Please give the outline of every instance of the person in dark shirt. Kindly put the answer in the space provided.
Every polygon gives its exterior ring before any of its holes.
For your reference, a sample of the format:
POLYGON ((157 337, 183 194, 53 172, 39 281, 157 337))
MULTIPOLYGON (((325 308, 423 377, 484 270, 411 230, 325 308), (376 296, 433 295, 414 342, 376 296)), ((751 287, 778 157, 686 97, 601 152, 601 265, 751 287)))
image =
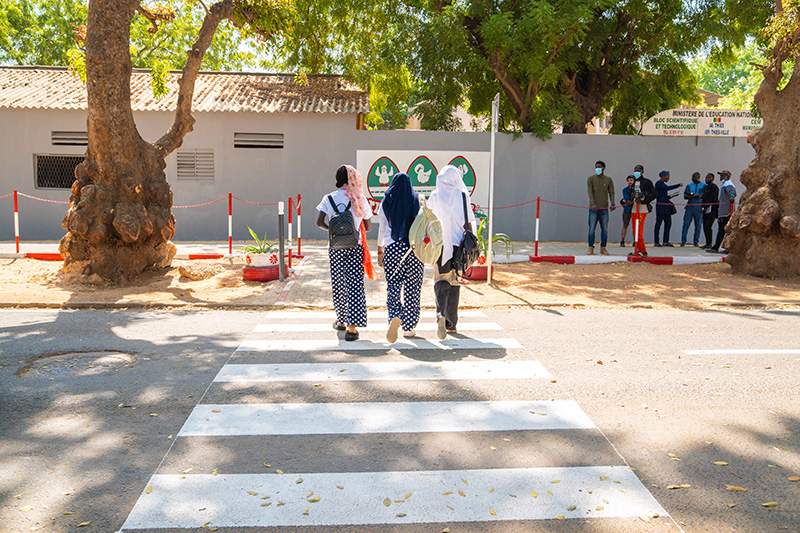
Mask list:
POLYGON ((714 183, 715 179, 714 173, 707 173, 705 177, 706 186, 703 192, 701 209, 703 217, 703 228, 705 239, 705 245, 701 246, 702 249, 707 249, 713 247, 713 229, 714 221, 718 218, 719 208, 719 187, 714 183))
POLYGON ((634 182, 636 178, 632 175, 626 177, 627 185, 622 191, 622 197, 620 204, 623 208, 622 220, 623 224, 621 235, 620 247, 625 247, 625 241, 631 220, 633 201, 632 195, 634 182))
POLYGON ((681 236, 681 246, 687 245, 687 236, 690 225, 694 223, 694 229, 692 242, 694 246, 698 246, 701 231, 702 217, 701 205, 703 192, 705 185, 701 180, 701 176, 699 172, 692 173, 692 182, 688 184, 684 192, 684 197, 687 201, 685 208, 683 224, 681 236))
POLYGON ((672 222, 672 212, 673 206, 670 201, 669 191, 681 187, 683 183, 678 183, 674 185, 667 185, 670 178, 670 173, 665 170, 659 173, 659 180, 655 183, 655 188, 657 192, 656 218, 655 229, 654 246, 658 247, 661 246, 659 238, 660 229, 663 223, 664 230, 663 235, 663 246, 671 247, 673 246, 670 242, 670 233, 672 222))
POLYGON ((651 202, 656 199, 657 195, 655 188, 651 180, 644 176, 644 166, 638 163, 634 168, 633 202, 634 202, 632 217, 635 229, 634 251, 628 255, 633 256, 647 257, 647 253, 643 235, 644 223, 647 215, 652 209, 651 202), (642 206, 646 207, 646 212, 642 206))

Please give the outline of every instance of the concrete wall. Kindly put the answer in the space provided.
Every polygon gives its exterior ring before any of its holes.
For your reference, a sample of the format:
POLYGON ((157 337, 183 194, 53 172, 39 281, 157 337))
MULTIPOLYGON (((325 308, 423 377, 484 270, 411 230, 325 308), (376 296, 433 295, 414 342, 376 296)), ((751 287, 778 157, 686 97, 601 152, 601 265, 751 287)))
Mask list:
MULTIPOLYGON (((254 202, 273 202, 301 192, 303 196, 303 238, 326 238, 325 233, 315 227, 316 206, 320 199, 334 188, 334 171, 342 163, 355 164, 357 150, 417 150, 421 155, 433 151, 488 151, 490 138, 488 133, 403 131, 356 131, 354 115, 304 114, 198 113, 194 131, 187 136, 182 149, 201 148, 215 150, 215 180, 208 182, 177 181, 174 154, 168 158, 167 176, 173 191, 175 205, 193 205, 226 197, 228 193, 254 202), (233 149, 233 132, 284 133, 284 150, 233 149)), ((646 176, 656 179, 659 170, 666 169, 672 173, 672 183, 688 182, 691 173, 730 169, 740 194, 743 189, 736 179, 755 154, 743 139, 698 138, 669 138, 593 135, 557 135, 545 142, 526 134, 515 139, 502 133, 497 138, 495 206, 506 206, 541 197, 546 200, 587 206, 586 180, 599 158, 607 162, 607 174, 614 178, 619 200, 625 179, 636 163, 644 164, 646 176)), ((35 189, 33 154, 81 154, 86 148, 50 145, 50 131, 85 131, 85 113, 77 111, 0 109, 0 196, 14 189, 41 198, 67 201, 69 190, 35 189)), ((227 236, 227 201, 205 207, 174 210, 177 223, 175 240, 225 240, 227 236)), ((64 233, 59 224, 67 206, 43 203, 21 198, 21 236, 23 240, 59 239, 64 233)), ((541 240, 583 241, 586 237, 586 210, 542 204, 541 240)), ((234 201, 234 239, 248 239, 247 225, 270 238, 276 238, 276 207, 253 206, 234 201)), ((534 240, 535 203, 522 207, 497 211, 496 228, 517 240, 534 240)), ((144 138, 153 141, 168 128, 172 117, 166 113, 136 113, 137 123, 144 138)), ((0 240, 14 239, 11 198, 0 200, 0 240)), ((618 242, 621 225, 620 210, 611 215, 610 242, 618 242)), ((672 242, 680 240, 681 208, 673 221, 672 242)), ((647 220, 645 236, 652 240, 653 215, 647 220)))

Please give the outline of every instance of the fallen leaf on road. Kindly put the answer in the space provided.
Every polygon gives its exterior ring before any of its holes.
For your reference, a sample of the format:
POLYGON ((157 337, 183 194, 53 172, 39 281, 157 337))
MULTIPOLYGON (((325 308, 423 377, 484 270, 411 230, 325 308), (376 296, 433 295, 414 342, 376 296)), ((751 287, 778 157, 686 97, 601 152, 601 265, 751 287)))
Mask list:
POLYGON ((215 476, 219 475, 218 474, 218 470, 217 469, 213 469, 215 470, 212 470, 211 474, 215 476))
POLYGON ((727 506, 730 508, 732 508, 736 506, 738 504, 732 503, 727 503, 727 506))
POLYGON ((454 509, 452 506, 448 505, 445 506, 447 507, 451 510, 455 510, 454 509))
POLYGON ((646 515, 641 515, 639 516, 640 520, 641 520, 647 523, 650 523, 650 517, 646 515))
POLYGON ((776 465, 768 464, 767 467, 770 468, 779 468, 776 465))
POLYGON ((306 501, 313 503, 319 502, 321 498, 320 496, 316 496, 316 497, 311 498, 306 501))
POLYGON ((344 489, 344 487, 340 485, 337 485, 336 488, 342 490, 344 489))
POLYGON ((496 512, 493 509, 489 508, 489 512, 492 516, 496 516, 496 512))
POLYGON ((449 495, 454 493, 451 491, 447 491, 442 494, 443 495, 449 495))
POLYGON ((303 483, 303 479, 302 478, 298 478, 295 483, 298 484, 303 483))
POLYGON ((261 504, 261 507, 267 507, 273 504, 271 503, 273 502, 266 502, 261 504))
POLYGON ((576 506, 574 505, 570 505, 572 506, 569 506, 567 510, 570 511, 572 511, 576 509, 576 506))
POLYGON ((800 481, 800 476, 792 476, 787 478, 789 482, 796 482, 800 481))
POLYGON ((219 413, 222 411, 218 409, 212 409, 211 413, 212 412, 215 413, 219 413))
POLYGON ((555 519, 560 520, 564 520, 567 518, 564 516, 556 516, 555 519))
POLYGON ((313 490, 312 492, 309 493, 306 497, 307 499, 312 497, 314 494, 313 490))
POLYGON ((271 468, 271 464, 268 462, 264 462, 263 464, 264 466, 269 468, 270 466, 271 468))
POLYGON ((494 451, 495 449, 496 451, 496 447, 492 446, 490 446, 490 449, 494 451))
POLYGON ((283 501, 278 501, 277 504, 277 506, 281 506, 285 505, 285 502, 283 501))
POLYGON ((765 503, 760 504, 764 507, 775 507, 778 505, 777 502, 768 502, 766 503, 765 503))
POLYGON ((554 480, 550 482, 553 484, 557 484, 561 482, 561 480, 554 480))
POLYGON ((396 517, 403 517, 407 516, 406 513, 398 513, 397 512, 396 517))
POLYGON ((410 492, 408 493, 404 496, 405 501, 406 500, 409 499, 413 494, 414 493, 410 492))
POLYGON ((597 506, 596 509, 598 511, 603 510, 604 508, 604 506, 597 506))
POLYGON ((504 438, 501 440, 508 442, 509 442, 512 440, 508 438, 504 438))
POLYGON ((465 497, 466 495, 464 491, 460 490, 459 489, 458 493, 460 496, 465 497))
POLYGON ((488 490, 489 493, 493 493, 495 490, 496 489, 492 488, 488 490))
POLYGON ((276 473, 282 475, 284 472, 283 471, 278 469, 277 471, 276 469, 276 473))
POLYGON ((148 494, 152 493, 153 491, 153 487, 150 485, 148 485, 145 490, 145 493, 148 494))
POLYGON ((21 512, 24 512, 31 511, 33 508, 29 506, 25 506, 27 507, 23 507, 19 508, 20 513, 21 512))
POLYGON ((78 524, 77 527, 85 527, 91 524, 91 521, 87 521, 78 524))
POLYGON ((530 493, 534 498, 538 498, 538 493, 536 491, 532 490, 531 489, 530 493))
POLYGON ((70 511, 67 511, 63 512, 63 516, 64 515, 68 516, 73 514, 75 513, 70 511))
POLYGON ((689 484, 681 484, 679 485, 669 485, 668 484, 667 489, 673 490, 676 489, 689 488, 692 486, 689 484))
POLYGON ((727 462, 723 461, 716 461, 712 464, 719 466, 727 466, 728 464, 727 462))
POLYGON ((193 468, 189 468, 187 469, 182 472, 183 474, 187 474, 191 472, 192 470, 193 472, 193 468))
POLYGON ((390 506, 392 502, 391 501, 389 498, 385 498, 383 501, 383 504, 388 507, 389 506, 390 506))
POLYGON ((252 491, 247 491, 246 490, 247 494, 254 496, 257 496, 258 494, 258 492, 252 491))
POLYGON ((746 492, 747 490, 748 489, 738 486, 733 485, 729 485, 725 485, 726 490, 733 492, 746 492))

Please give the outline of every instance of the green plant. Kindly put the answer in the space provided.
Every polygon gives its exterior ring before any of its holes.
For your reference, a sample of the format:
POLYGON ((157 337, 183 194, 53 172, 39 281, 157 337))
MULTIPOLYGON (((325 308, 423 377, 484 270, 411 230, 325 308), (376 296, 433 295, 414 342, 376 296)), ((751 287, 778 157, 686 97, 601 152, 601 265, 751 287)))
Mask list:
MULTIPOLYGON (((476 237, 478 241, 482 256, 486 258, 488 251, 489 240, 488 235, 488 218, 481 218, 479 223, 476 237)), ((513 245, 511 240, 505 233, 494 233, 492 240, 493 243, 499 242, 504 244, 505 248, 506 257, 509 258, 513 252, 513 245)))
POLYGON ((248 245, 239 249, 249 253, 270 253, 278 250, 278 243, 269 243, 267 240, 267 236, 266 231, 263 239, 259 239, 258 235, 248 226, 249 231, 256 243, 255 245, 251 244, 248 245))

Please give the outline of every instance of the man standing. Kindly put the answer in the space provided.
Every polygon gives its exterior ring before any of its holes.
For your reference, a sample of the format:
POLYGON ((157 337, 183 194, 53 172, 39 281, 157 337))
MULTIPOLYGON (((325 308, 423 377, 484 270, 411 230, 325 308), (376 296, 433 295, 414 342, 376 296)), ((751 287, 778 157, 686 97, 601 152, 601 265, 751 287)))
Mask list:
POLYGON ((633 197, 634 205, 632 219, 635 229, 635 247, 633 252, 628 255, 635 256, 646 257, 647 253, 644 241, 643 230, 645 220, 647 215, 652 209, 651 202, 656 199, 657 195, 655 188, 651 180, 644 176, 644 166, 638 163, 634 168, 634 174, 633 197))
POLYGON ((733 212, 733 206, 736 196, 736 188, 730 180, 731 176, 731 172, 727 170, 719 171, 721 182, 719 202, 720 202, 719 208, 718 229, 717 237, 713 246, 705 251, 712 253, 727 253, 727 251, 720 252, 720 248, 725 236, 725 228, 733 212))
POLYGON ((663 223, 664 228, 663 241, 663 246, 671 247, 673 246, 670 242, 670 234, 673 211, 672 213, 673 206, 670 201, 669 191, 681 187, 683 183, 679 183, 671 186, 667 185, 670 178, 670 173, 664 170, 659 173, 659 179, 654 186, 657 192, 656 215, 654 246, 659 247, 661 246, 659 238, 660 229, 663 223))
POLYGON ((719 214, 719 187, 714 183, 715 177, 713 173, 707 173, 705 180, 706 186, 703 192, 701 209, 703 216, 703 227, 705 238, 705 245, 701 246, 702 249, 708 249, 712 247, 713 239, 713 225, 719 214))
POLYGON ((601 254, 608 255, 607 247, 609 212, 615 210, 614 197, 614 187, 613 180, 604 174, 606 164, 602 161, 597 161, 595 165, 595 173, 587 179, 587 187, 589 200, 588 233, 588 255, 594 254, 595 232, 598 221, 601 228, 601 254))
POLYGON ((622 191, 621 207, 623 205, 622 223, 623 221, 620 246, 625 248, 625 241, 628 229, 630 225, 632 212, 633 201, 632 197, 635 178, 633 175, 629 175, 626 179, 627 185, 622 191))
POLYGON ((701 229, 702 211, 701 213, 702 194, 705 187, 705 183, 702 184, 699 171, 692 174, 692 182, 687 185, 684 191, 684 199, 688 200, 685 209, 681 238, 681 247, 685 246, 687 242, 687 237, 689 226, 694 223, 693 245, 698 247, 701 229))

